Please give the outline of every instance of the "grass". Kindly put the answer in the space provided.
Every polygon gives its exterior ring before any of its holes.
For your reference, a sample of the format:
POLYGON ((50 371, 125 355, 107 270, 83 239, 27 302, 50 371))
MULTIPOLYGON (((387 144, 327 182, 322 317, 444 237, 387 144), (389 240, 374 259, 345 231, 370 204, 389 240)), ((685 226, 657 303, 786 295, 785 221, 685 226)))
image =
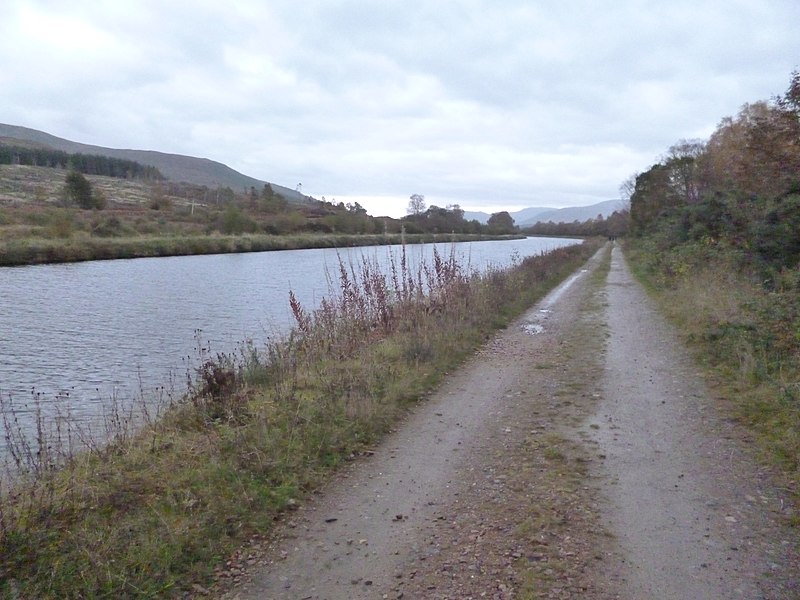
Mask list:
POLYGON ((405 412, 498 328, 506 325, 585 261, 599 245, 586 243, 520 261, 514 268, 480 275, 466 271, 453 257, 435 254, 431 263, 410 271, 404 249, 399 251, 388 274, 367 259, 356 265, 339 265, 337 294, 326 299, 318 310, 309 312, 292 298, 297 327, 289 337, 259 350, 245 345, 237 356, 203 354, 185 398, 165 405, 158 418, 144 418, 136 431, 122 425, 106 444, 93 444, 86 452, 58 451, 47 436, 47 423, 27 446, 14 436, 13 418, 5 422, 9 442, 17 444, 16 485, 0 490, 0 591, 8 598, 139 598, 181 596, 193 583, 207 584, 226 556, 252 536, 268 533, 274 518, 321 484, 342 461, 375 443, 405 412))
POLYGON ((770 290, 743 268, 741 257, 722 248, 703 244, 687 244, 668 252, 655 253, 645 239, 627 245, 627 254, 637 275, 658 300, 663 310, 680 329, 701 363, 706 367, 713 393, 723 400, 737 418, 754 431, 764 455, 781 469, 789 486, 798 493, 800 481, 800 299, 800 273, 798 269, 784 269, 770 290))

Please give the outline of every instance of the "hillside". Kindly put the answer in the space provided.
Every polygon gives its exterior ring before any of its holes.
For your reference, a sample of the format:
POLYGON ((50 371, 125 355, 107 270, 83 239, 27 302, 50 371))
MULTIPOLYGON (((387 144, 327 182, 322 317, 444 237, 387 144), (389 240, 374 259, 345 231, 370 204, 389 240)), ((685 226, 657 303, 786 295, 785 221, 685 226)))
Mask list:
POLYGON ((575 207, 570 207, 559 209, 550 209, 543 212, 539 213, 532 217, 523 217, 516 223, 520 226, 526 226, 534 224, 538 222, 569 223, 576 221, 583 222, 601 215, 605 218, 622 208, 622 201, 618 199, 613 199, 587 206, 575 207))
MULTIPOLYGON (((530 207, 509 213, 517 226, 526 227, 540 222, 571 223, 576 220, 580 222, 595 218, 600 213, 605 218, 621 208, 621 200, 614 199, 587 206, 561 208, 543 207, 530 207)), ((475 212, 465 211, 464 218, 468 220, 476 220, 480 223, 485 224, 491 215, 484 212, 475 212)))
MULTIPOLYGON (((240 173, 223 164, 209 159, 144 150, 113 149, 70 141, 35 129, 0 123, 0 137, 7 144, 15 143, 29 146, 33 144, 70 153, 94 154, 130 160, 156 167, 168 179, 175 182, 184 182, 211 188, 228 187, 237 192, 253 187, 259 190, 267 183, 240 173)), ((291 202, 305 202, 306 197, 292 189, 269 182, 273 189, 291 202)))

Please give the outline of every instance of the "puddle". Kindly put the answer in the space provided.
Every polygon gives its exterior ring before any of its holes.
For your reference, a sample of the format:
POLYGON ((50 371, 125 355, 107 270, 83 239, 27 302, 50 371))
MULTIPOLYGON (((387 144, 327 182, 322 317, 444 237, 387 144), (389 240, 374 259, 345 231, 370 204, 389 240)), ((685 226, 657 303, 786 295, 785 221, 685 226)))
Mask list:
POLYGON ((540 334, 544 332, 544 327, 541 325, 533 323, 529 323, 522 326, 523 330, 527 333, 533 335, 540 334))

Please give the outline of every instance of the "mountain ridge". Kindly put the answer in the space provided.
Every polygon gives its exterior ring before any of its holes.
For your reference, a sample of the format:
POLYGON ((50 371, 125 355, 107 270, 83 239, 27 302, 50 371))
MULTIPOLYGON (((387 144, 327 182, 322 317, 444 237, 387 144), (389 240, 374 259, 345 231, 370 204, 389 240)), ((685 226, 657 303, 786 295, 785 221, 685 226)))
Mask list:
MULTIPOLYGON (((600 215, 606 218, 616 211, 622 209, 622 201, 618 199, 612 199, 586 206, 560 208, 546 207, 530 207, 509 213, 514 220, 516 225, 523 227, 530 226, 540 222, 546 222, 551 221, 555 223, 563 222, 570 223, 576 220, 581 222, 595 218, 600 215)), ((485 225, 491 215, 485 212, 465 211, 464 218, 468 220, 476 220, 485 225)))
POLYGON ((0 123, 0 138, 38 144, 45 147, 70 153, 92 154, 130 160, 156 167, 164 176, 173 181, 211 187, 229 187, 237 191, 254 187, 259 191, 267 182, 272 186, 273 190, 293 202, 304 202, 308 198, 297 191, 275 183, 260 180, 243 174, 222 163, 209 159, 149 150, 117 149, 71 141, 36 129, 0 123))

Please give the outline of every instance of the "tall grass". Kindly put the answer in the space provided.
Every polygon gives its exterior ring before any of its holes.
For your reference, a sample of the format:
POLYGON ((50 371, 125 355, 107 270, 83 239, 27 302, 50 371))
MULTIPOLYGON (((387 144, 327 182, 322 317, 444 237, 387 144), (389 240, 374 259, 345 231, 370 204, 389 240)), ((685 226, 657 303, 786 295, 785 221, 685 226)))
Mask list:
POLYGON ((0 491, 0 589, 7 598, 133 598, 178 596, 194 583, 206 584, 226 555, 249 538, 269 531, 274 518, 319 485, 332 468, 374 444, 396 419, 487 338, 572 272, 598 248, 597 243, 585 243, 521 261, 513 269, 476 274, 451 255, 434 254, 433 260, 412 270, 403 247, 384 273, 369 258, 353 264, 341 263, 331 278, 335 292, 311 312, 289 295, 297 326, 286 338, 261 348, 245 345, 233 356, 201 350, 199 364, 189 377, 189 391, 182 400, 165 402, 157 418, 113 418, 108 443, 92 443, 82 452, 62 452, 54 449, 59 440, 42 421, 32 439, 19 437, 12 408, 6 412, 6 440, 18 457, 15 484, 0 491))

